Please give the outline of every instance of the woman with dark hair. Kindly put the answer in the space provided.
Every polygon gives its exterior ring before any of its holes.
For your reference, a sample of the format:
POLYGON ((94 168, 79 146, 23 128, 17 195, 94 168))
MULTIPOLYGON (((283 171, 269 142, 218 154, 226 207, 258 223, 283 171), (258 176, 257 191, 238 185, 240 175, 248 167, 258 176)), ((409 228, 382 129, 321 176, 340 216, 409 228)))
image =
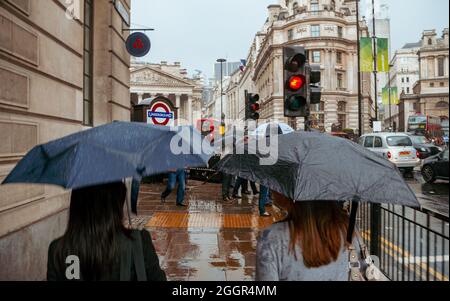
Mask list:
POLYGON ((286 220, 276 224, 263 232, 258 242, 257 251, 256 281, 349 281, 349 259, 348 244, 346 240, 349 222, 349 215, 338 202, 294 202, 280 194, 273 192, 276 202, 288 212, 286 220))
POLYGON ((126 229, 123 223, 123 210, 126 197, 126 187, 122 182, 80 189, 72 192, 68 225, 64 236, 52 242, 49 248, 47 279, 53 281, 79 280, 86 281, 133 281, 137 280, 160 281, 165 281, 166 277, 159 265, 159 261, 149 233, 145 231, 134 231, 126 229), (70 265, 79 263, 79 267, 71 265, 72 272, 79 268, 78 273, 68 274, 67 271, 70 265), (72 258, 77 258, 77 262, 71 262, 72 258))

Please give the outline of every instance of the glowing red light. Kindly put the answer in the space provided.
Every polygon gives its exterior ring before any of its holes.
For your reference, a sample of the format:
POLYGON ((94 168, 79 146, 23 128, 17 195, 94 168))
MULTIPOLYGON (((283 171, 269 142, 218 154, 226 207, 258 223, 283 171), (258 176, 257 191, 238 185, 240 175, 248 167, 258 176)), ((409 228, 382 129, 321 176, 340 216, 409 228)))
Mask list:
POLYGON ((289 87, 293 90, 299 90, 304 84, 304 79, 302 77, 298 76, 294 76, 290 78, 289 83, 289 87))
POLYGON ((253 111, 259 111, 260 109, 260 105, 256 103, 257 104, 253 104, 251 107, 253 111))

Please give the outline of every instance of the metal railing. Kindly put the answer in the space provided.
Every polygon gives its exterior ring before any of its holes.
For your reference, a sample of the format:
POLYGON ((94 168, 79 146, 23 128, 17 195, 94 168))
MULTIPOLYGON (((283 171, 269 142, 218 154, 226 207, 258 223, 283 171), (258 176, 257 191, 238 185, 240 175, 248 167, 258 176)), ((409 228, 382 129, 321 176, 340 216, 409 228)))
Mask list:
POLYGON ((449 281, 449 218, 424 209, 418 210, 400 206, 369 204, 364 203, 360 207, 358 222, 359 231, 370 248, 371 254, 379 257, 381 270, 393 281, 449 281))

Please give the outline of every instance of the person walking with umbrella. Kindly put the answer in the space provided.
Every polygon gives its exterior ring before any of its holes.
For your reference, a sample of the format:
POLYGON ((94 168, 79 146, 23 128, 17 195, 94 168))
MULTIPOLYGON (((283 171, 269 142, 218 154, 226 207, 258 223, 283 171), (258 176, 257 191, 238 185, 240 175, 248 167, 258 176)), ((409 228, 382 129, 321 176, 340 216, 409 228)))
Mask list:
POLYGON ((420 205, 414 193, 406 183, 395 165, 358 145, 350 141, 318 133, 302 132, 296 132, 279 136, 278 145, 273 145, 269 155, 258 153, 257 149, 251 151, 251 155, 228 155, 218 165, 219 170, 256 182, 272 190, 277 203, 286 209, 288 215, 285 221, 273 225, 262 233, 257 248, 256 280, 341 280, 382 279, 382 273, 375 268, 366 248, 355 233, 355 227, 358 204, 363 201, 377 204, 388 203, 402 206, 419 207, 420 205), (352 202, 350 215, 342 209, 342 202, 352 202), (367 269, 358 269, 361 265, 358 259, 367 263, 367 269))
POLYGON ((70 280, 93 281, 165 281, 167 277, 160 267, 158 258, 149 233, 145 230, 141 231, 129 230, 124 227, 123 218, 123 211, 126 195, 126 186, 122 182, 77 189, 72 192, 67 230, 63 236, 50 244, 48 256, 47 281, 66 281, 70 280), (67 259, 78 258, 80 271, 75 269, 72 273, 68 273, 67 259))

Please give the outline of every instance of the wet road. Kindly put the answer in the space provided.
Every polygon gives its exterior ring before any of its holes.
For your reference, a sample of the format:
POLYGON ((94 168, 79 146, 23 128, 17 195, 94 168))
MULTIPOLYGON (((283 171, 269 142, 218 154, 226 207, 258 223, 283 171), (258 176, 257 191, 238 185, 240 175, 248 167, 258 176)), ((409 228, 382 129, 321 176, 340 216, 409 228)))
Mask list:
POLYGON ((175 206, 175 192, 168 198, 166 204, 160 204, 160 193, 165 189, 162 184, 142 185, 139 204, 139 215, 149 216, 144 227, 150 231, 162 266, 166 273, 169 280, 230 281, 254 280, 256 257, 256 248, 257 240, 260 230, 269 226, 274 222, 282 219, 282 212, 276 207, 267 209, 273 216, 269 218, 260 218, 257 209, 258 196, 248 197, 230 204, 224 205, 219 198, 221 194, 221 186, 216 184, 201 185, 201 182, 189 181, 186 200, 189 204, 188 208, 179 208, 175 206))
POLYGON ((447 217, 449 216, 449 194, 448 181, 437 181, 433 184, 429 184, 425 183, 421 174, 416 171, 413 175, 409 175, 404 178, 408 184, 416 194, 423 208, 447 217))

